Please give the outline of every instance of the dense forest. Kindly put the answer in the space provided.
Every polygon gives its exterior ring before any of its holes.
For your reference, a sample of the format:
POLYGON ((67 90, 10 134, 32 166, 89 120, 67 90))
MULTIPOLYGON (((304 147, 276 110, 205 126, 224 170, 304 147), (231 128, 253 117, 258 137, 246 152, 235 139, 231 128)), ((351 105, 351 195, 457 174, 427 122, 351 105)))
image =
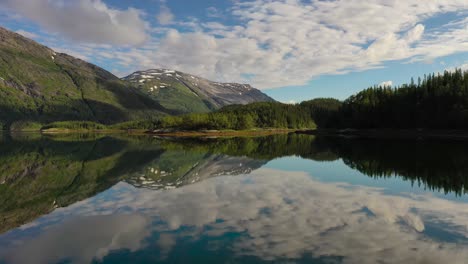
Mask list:
POLYGON ((311 117, 311 113, 307 108, 296 105, 284 104, 276 102, 259 102, 246 105, 233 105, 225 107, 218 111, 212 113, 202 114, 193 114, 181 116, 169 116, 159 120, 155 126, 161 128, 171 128, 175 127, 188 130, 196 130, 209 129, 224 130, 228 129, 237 130, 245 130, 255 128, 281 128, 288 129, 315 128, 316 124, 311 117))
POLYGON ((446 71, 442 74, 435 74, 425 75, 423 79, 419 78, 416 83, 412 78, 410 84, 405 84, 399 87, 372 87, 348 98, 332 118, 328 120, 327 127, 350 128, 417 128, 440 129, 468 129, 468 71, 457 70, 453 71, 446 71))
POLYGON ((432 74, 419 78, 416 83, 412 78, 410 83, 398 87, 376 86, 369 88, 350 97, 343 102, 328 98, 323 98, 306 101, 300 104, 292 105, 277 103, 256 103, 244 106, 235 105, 226 107, 215 113, 190 115, 179 117, 166 117, 155 126, 164 128, 173 127, 188 129, 231 129, 272 128, 319 128, 396 129, 468 129, 468 71, 457 70, 453 71, 446 71, 442 74, 432 74))

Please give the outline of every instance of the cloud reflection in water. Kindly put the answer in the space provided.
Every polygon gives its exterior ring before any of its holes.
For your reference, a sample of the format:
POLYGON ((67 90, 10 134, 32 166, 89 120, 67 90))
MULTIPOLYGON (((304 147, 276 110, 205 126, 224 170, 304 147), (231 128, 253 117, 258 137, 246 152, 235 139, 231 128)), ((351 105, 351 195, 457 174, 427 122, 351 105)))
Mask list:
POLYGON ((159 233, 157 241, 153 241, 163 256, 178 246, 177 241, 188 234, 180 231, 182 227, 192 227, 191 235, 196 239, 202 236, 219 237, 233 232, 246 234, 235 239, 229 246, 235 256, 254 256, 264 260, 297 259, 307 255, 317 257, 340 256, 345 263, 464 263, 468 258, 468 205, 435 197, 429 193, 422 195, 403 195, 385 194, 383 189, 352 185, 345 183, 326 183, 318 181, 305 173, 282 171, 262 168, 249 175, 220 177, 168 191, 157 191, 138 189, 122 183, 105 193, 66 208, 62 208, 38 220, 39 224, 33 224, 30 229, 39 228, 39 235, 28 237, 28 228, 19 229, 3 236, 15 239, 1 255, 8 258, 12 263, 27 263, 29 259, 41 264, 67 258, 80 262, 87 262, 94 258, 101 259, 112 250, 127 249, 132 252, 145 248, 152 233, 159 233), (448 234, 456 235, 460 240, 454 243, 425 231, 428 224, 448 234))

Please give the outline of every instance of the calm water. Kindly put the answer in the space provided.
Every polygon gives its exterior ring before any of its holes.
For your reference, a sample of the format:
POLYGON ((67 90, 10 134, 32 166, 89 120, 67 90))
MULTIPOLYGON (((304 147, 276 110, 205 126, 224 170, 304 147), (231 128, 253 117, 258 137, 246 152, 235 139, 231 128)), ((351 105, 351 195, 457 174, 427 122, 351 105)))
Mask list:
POLYGON ((386 140, 365 140, 338 138, 318 138, 306 135, 298 135, 235 139, 160 139, 147 136, 139 137, 85 135, 62 137, 42 137, 38 135, 0 136, 0 263, 310 263, 468 263, 468 201, 465 189, 468 179, 468 142, 460 141, 386 140))

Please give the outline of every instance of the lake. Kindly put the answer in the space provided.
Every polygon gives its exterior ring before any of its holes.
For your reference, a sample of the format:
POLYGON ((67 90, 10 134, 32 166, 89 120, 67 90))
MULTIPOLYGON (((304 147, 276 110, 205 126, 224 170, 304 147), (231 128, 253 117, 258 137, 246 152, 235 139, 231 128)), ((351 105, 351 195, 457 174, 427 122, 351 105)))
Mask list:
POLYGON ((455 140, 365 139, 303 135, 284 135, 244 138, 164 139, 150 136, 96 135, 43 136, 36 134, 0 136, 0 263, 466 263, 468 259, 468 203, 466 187, 468 180, 468 142, 455 140))

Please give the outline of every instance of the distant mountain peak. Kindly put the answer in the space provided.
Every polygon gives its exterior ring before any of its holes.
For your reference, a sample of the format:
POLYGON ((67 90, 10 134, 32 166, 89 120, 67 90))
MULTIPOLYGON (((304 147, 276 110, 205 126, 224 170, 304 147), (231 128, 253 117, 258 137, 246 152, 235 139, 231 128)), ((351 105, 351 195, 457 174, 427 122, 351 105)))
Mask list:
POLYGON ((146 92, 162 105, 168 109, 177 110, 184 112, 204 112, 217 109, 227 105, 236 104, 245 104, 263 101, 274 101, 274 100, 248 84, 214 82, 198 76, 171 69, 147 69, 149 70, 137 71, 121 79, 132 83, 146 92), (172 98, 178 102, 177 106, 170 102, 166 101, 167 98, 172 98))

